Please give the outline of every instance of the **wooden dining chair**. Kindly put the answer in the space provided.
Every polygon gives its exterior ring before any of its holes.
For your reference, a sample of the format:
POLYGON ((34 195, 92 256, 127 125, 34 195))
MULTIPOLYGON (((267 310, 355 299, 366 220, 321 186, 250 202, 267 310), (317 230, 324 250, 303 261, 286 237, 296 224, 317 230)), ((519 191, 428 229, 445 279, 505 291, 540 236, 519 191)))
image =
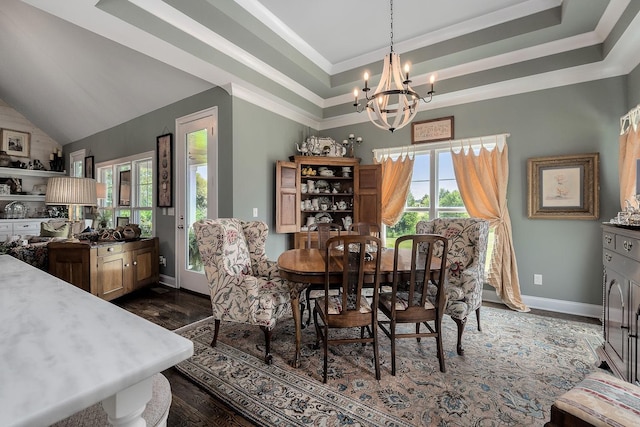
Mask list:
POLYGON ((379 275, 382 245, 380 239, 371 236, 343 235, 329 238, 325 251, 325 276, 324 295, 317 299, 313 312, 316 332, 316 348, 323 341, 324 355, 324 367, 323 382, 327 383, 328 363, 328 346, 353 343, 373 343, 374 362, 376 379, 380 380, 377 333, 377 314, 379 283, 379 275), (360 328, 360 336, 350 335, 340 338, 328 336, 332 328, 360 328), (340 270, 339 294, 330 293, 332 282, 336 269, 340 270), (372 301, 368 300, 363 292, 365 280, 372 281, 373 293, 372 301), (367 329, 368 335, 364 336, 367 329))
POLYGON ((380 233, 378 225, 365 222, 358 222, 351 224, 349 232, 353 234, 366 235, 371 235, 380 238, 380 233))
POLYGON ((342 228, 339 224, 331 222, 329 223, 316 223, 315 229, 312 227, 309 228, 307 235, 306 248, 310 248, 315 247, 320 250, 324 250, 326 246, 326 242, 331 236, 333 232, 337 232, 339 236, 342 228), (317 235, 317 240, 313 238, 317 235))
POLYGON ((447 253, 448 241, 444 236, 429 234, 401 236, 395 241, 394 268, 391 292, 381 292, 379 298, 379 308, 388 319, 379 321, 379 326, 391 341, 392 376, 396 374, 396 340, 404 338, 415 338, 419 343, 422 337, 435 337, 437 345, 437 355, 441 372, 446 372, 442 339, 442 324, 443 316, 446 305, 446 292, 444 288, 446 274, 446 257, 443 257, 440 267, 436 269, 432 266, 434 246, 442 244, 443 252, 447 253), (408 241, 411 247, 411 266, 409 272, 405 271, 401 274, 398 270, 399 245, 406 246, 408 241), (427 286, 429 282, 437 288, 436 297, 433 304, 428 298, 427 286), (415 324, 415 333, 405 329, 397 329, 401 324, 415 324), (421 325, 426 326, 426 331, 420 332, 421 325))
MULTIPOLYGON (((332 236, 332 232, 336 232, 339 236, 343 227, 336 223, 316 223, 316 230, 309 230, 307 233, 307 237, 306 248, 309 249, 315 247, 322 251, 325 249, 327 240, 332 236), (311 238, 317 233, 317 240, 315 240, 316 244, 314 246, 314 239, 311 238)), ((311 293, 314 289, 310 286, 306 290, 306 305, 304 300, 301 304, 301 314, 300 319, 303 319, 305 306, 308 311, 308 317, 306 322, 301 326, 308 327, 311 321, 311 293)))

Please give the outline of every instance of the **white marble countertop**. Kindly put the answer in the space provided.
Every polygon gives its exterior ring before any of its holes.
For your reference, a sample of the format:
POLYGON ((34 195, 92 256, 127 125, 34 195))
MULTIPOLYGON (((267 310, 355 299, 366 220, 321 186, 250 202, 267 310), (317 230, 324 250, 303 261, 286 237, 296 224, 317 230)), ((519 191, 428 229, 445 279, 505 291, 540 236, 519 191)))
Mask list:
POLYGON ((138 383, 190 357, 193 353, 193 343, 180 336, 7 255, 0 255, 0 426, 46 426, 138 383))

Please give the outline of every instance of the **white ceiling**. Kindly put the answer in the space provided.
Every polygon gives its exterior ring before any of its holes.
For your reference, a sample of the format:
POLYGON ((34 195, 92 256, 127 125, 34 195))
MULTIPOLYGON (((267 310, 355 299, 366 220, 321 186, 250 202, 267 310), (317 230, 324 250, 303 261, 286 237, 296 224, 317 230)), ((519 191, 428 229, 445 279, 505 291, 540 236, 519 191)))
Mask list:
MULTIPOLYGON (((382 56, 389 50, 389 4, 387 0, 99 0, 1 0, 0 5, 0 97, 61 144, 73 142, 214 86, 224 86, 236 95, 320 129, 363 120, 345 112, 326 113, 333 108, 339 110, 351 102, 351 91, 360 84, 362 71, 380 72, 382 56)), ((636 0, 394 0, 394 48, 406 60, 412 61, 414 87, 424 84, 432 71, 438 74, 437 97, 432 104, 442 106, 630 73, 640 61, 640 18, 636 0)))

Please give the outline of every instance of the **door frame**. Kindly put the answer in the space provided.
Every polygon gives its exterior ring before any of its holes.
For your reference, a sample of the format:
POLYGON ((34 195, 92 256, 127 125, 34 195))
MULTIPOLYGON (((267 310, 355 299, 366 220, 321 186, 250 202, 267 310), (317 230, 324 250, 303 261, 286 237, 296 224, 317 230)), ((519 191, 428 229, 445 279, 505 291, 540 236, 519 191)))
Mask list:
POLYGON ((175 258, 176 288, 185 288, 196 292, 208 294, 208 287, 200 283, 188 283, 189 280, 194 281, 198 280, 197 275, 201 275, 206 285, 206 280, 203 273, 194 273, 183 268, 186 253, 185 248, 186 241, 181 242, 181 236, 184 232, 185 223, 181 216, 185 215, 187 210, 186 177, 186 149, 185 145, 186 127, 193 122, 209 118, 213 121, 208 127, 207 161, 207 218, 218 218, 218 123, 218 107, 216 106, 201 111, 177 118, 175 122, 176 135, 175 142, 176 161, 175 214, 175 222, 176 226, 175 233, 175 258))

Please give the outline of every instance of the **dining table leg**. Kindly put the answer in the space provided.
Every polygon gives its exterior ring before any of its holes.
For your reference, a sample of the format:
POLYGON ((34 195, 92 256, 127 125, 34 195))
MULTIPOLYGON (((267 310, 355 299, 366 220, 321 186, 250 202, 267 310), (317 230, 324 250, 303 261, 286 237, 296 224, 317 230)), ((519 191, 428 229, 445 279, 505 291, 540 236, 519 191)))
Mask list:
POLYGON ((301 315, 299 302, 301 293, 305 291, 309 284, 297 283, 290 282, 290 298, 295 329, 295 352, 294 357, 290 364, 292 367, 297 368, 300 366, 301 342, 302 331, 301 330, 301 315))

